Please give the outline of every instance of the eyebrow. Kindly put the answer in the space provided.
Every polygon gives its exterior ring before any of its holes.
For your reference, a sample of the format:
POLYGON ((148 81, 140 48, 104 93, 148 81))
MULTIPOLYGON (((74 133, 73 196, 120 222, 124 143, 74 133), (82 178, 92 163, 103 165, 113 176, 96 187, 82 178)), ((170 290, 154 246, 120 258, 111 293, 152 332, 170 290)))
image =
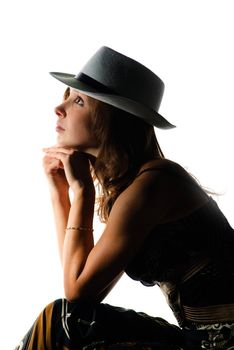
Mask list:
POLYGON ((70 88, 71 93, 73 90, 74 92, 80 94, 81 93, 83 93, 78 90, 74 88, 70 88))
POLYGON ((84 94, 80 91, 73 88, 70 88, 70 90, 75 92, 78 96, 84 100, 88 100, 88 96, 84 94), (82 97, 81 95, 82 93, 82 97))

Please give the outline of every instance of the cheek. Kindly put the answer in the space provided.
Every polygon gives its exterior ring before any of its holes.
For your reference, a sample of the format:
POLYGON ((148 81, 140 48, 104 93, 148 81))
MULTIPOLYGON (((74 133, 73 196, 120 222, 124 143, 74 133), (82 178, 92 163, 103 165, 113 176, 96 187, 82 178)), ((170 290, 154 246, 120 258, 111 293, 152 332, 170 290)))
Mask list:
POLYGON ((95 138, 92 126, 92 122, 91 119, 85 118, 77 118, 77 119, 73 121, 70 125, 70 135, 71 135, 73 139, 77 139, 78 143, 80 141, 87 141, 87 142, 92 140, 95 138))
POLYGON ((86 134, 90 134, 91 130, 91 125, 89 121, 86 120, 88 119, 83 119, 83 120, 81 119, 76 122, 74 126, 77 133, 81 132, 86 134))

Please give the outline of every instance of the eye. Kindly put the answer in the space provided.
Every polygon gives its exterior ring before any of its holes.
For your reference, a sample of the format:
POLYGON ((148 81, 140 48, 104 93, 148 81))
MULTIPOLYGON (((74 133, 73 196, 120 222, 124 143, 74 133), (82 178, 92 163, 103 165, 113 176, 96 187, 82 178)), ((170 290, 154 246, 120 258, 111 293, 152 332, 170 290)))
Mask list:
POLYGON ((77 96, 74 101, 75 103, 81 106, 85 105, 84 104, 84 103, 83 99, 79 96, 77 96))

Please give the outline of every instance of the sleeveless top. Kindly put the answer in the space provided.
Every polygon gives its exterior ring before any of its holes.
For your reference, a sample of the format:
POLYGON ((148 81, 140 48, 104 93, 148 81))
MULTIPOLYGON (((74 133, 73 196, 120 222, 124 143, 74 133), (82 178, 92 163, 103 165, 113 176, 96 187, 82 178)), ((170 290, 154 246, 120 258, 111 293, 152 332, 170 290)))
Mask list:
POLYGON ((173 312, 180 326, 185 327, 190 327, 194 324, 185 317, 183 304, 191 311, 195 307, 203 307, 227 304, 234 304, 234 231, 214 200, 210 196, 209 199, 204 205, 187 216, 171 222, 156 225, 152 231, 146 238, 142 246, 125 271, 132 279, 137 280, 146 286, 150 286, 159 285, 166 295, 167 301, 173 312))

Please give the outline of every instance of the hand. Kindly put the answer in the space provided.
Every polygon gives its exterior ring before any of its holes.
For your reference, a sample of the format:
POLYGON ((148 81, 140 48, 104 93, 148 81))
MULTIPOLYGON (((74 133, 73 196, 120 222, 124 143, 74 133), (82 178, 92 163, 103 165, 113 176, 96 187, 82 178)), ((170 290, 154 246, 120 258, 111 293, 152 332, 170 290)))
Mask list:
POLYGON ((46 154, 45 158, 48 163, 51 159, 50 167, 48 167, 50 175, 52 178, 55 174, 58 176, 62 176, 64 180, 66 179, 67 184, 72 190, 76 194, 84 193, 93 194, 95 193, 92 176, 91 177, 90 166, 89 155, 78 151, 75 149, 66 147, 56 146, 43 149, 46 154))
POLYGON ((59 193, 63 195, 64 194, 68 194, 69 186, 68 182, 67 181, 63 167, 63 165, 60 160, 47 154, 46 154, 43 159, 43 165, 46 176, 49 183, 50 189, 53 192, 59 193))

